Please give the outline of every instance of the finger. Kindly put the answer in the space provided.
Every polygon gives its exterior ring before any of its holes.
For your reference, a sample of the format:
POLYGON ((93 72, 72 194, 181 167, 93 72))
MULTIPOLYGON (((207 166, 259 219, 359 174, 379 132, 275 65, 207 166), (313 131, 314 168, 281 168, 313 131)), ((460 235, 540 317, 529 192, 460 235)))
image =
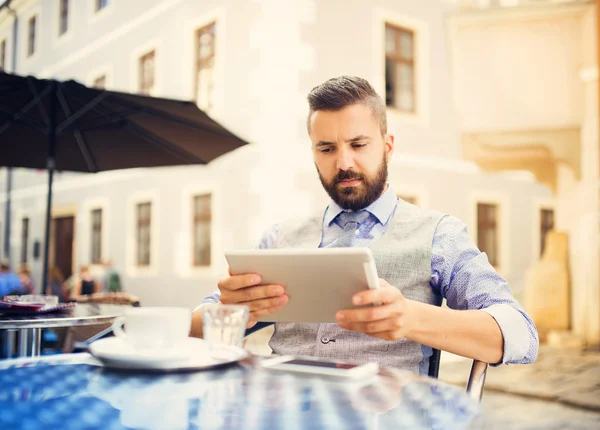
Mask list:
POLYGON ((256 274, 245 274, 241 275, 237 275, 231 276, 221 279, 218 283, 218 287, 221 291, 225 290, 234 291, 243 288, 260 284, 261 280, 260 275, 256 274))
POLYGON ((403 297, 402 293, 397 288, 389 286, 386 282, 387 286, 376 289, 370 289, 362 291, 358 293, 353 296, 352 301, 354 305, 361 305, 377 303, 391 303, 396 300, 403 297))
POLYGON ((365 333, 370 335, 385 332, 398 330, 402 328, 402 321, 400 317, 393 318, 388 318, 376 321, 364 322, 352 322, 344 324, 339 325, 348 330, 360 332, 365 333))
POLYGON ((280 285, 266 285, 262 286, 257 286, 249 287, 233 291, 225 290, 221 293, 221 301, 224 303, 229 303, 231 304, 236 303, 249 302, 269 298, 277 297, 283 295, 285 292, 284 288, 280 285))
POLYGON ((338 311, 336 314, 336 318, 339 323, 366 322, 380 320, 391 317, 397 313, 397 307, 393 303, 379 306, 375 306, 357 309, 353 309, 338 311))
POLYGON ((285 304, 284 302, 284 304, 273 307, 267 309, 263 309, 258 311, 252 312, 252 316, 254 319, 271 314, 281 309, 285 304))
POLYGON ((286 294, 281 296, 268 298, 266 299, 256 300, 245 302, 241 302, 238 304, 248 306, 249 310, 252 312, 258 311, 263 309, 267 309, 282 305, 287 303, 287 298, 286 294))

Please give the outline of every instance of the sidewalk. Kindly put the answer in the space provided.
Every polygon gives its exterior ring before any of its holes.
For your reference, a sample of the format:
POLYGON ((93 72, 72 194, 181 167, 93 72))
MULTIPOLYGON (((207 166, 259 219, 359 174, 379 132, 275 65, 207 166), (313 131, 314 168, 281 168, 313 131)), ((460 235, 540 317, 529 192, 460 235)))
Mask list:
MULTIPOLYGON (((556 402, 575 407, 595 411, 600 411, 600 351, 573 349, 561 349, 545 346, 541 346, 538 358, 535 363, 527 365, 513 365, 488 368, 485 386, 486 392, 499 392, 556 402)), ((439 378, 450 383, 465 386, 468 378, 472 361, 462 358, 443 353, 440 367, 439 378)))

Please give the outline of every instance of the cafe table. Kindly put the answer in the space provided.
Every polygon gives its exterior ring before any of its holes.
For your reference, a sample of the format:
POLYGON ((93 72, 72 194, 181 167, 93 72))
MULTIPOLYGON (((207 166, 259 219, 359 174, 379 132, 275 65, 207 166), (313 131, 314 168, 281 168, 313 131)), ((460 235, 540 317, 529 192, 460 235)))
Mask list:
POLYGON ((479 403, 459 388, 429 378, 390 368, 381 368, 378 375, 359 381, 349 381, 266 370, 257 365, 261 358, 250 356, 239 362, 202 371, 171 373, 152 373, 109 369, 88 353, 0 360, 0 430, 68 429, 173 429, 251 429, 442 429, 446 430, 467 428, 479 412, 479 403))
POLYGON ((11 347, 15 344, 13 336, 17 335, 16 352, 17 357, 32 356, 40 356, 41 330, 49 328, 68 327, 110 323, 118 316, 123 315, 128 306, 101 304, 77 304, 72 307, 59 312, 20 315, 0 312, 0 334, 5 333, 8 346, 8 357, 15 355, 11 347))

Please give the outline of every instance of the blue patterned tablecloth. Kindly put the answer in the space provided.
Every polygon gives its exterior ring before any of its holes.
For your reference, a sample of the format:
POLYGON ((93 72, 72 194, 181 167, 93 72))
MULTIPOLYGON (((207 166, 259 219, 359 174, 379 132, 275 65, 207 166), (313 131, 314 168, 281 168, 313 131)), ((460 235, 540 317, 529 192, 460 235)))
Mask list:
POLYGON ((359 383, 265 371, 256 367, 236 365, 209 371, 160 375, 114 371, 104 368, 88 354, 74 354, 34 359, 0 360, 0 430, 74 429, 187 429, 404 429, 464 429, 479 411, 479 405, 458 388, 396 370, 385 370, 376 378, 359 383))

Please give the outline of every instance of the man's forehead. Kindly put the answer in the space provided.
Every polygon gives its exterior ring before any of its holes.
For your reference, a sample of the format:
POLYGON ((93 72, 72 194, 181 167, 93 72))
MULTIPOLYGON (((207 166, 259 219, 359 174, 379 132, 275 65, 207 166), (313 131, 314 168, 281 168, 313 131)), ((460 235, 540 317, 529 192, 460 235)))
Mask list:
POLYGON ((326 135, 335 136, 338 138, 349 139, 359 135, 368 135, 378 132, 379 126, 370 107, 365 105, 353 105, 337 111, 317 111, 313 113, 310 119, 310 125, 311 135, 326 135))

